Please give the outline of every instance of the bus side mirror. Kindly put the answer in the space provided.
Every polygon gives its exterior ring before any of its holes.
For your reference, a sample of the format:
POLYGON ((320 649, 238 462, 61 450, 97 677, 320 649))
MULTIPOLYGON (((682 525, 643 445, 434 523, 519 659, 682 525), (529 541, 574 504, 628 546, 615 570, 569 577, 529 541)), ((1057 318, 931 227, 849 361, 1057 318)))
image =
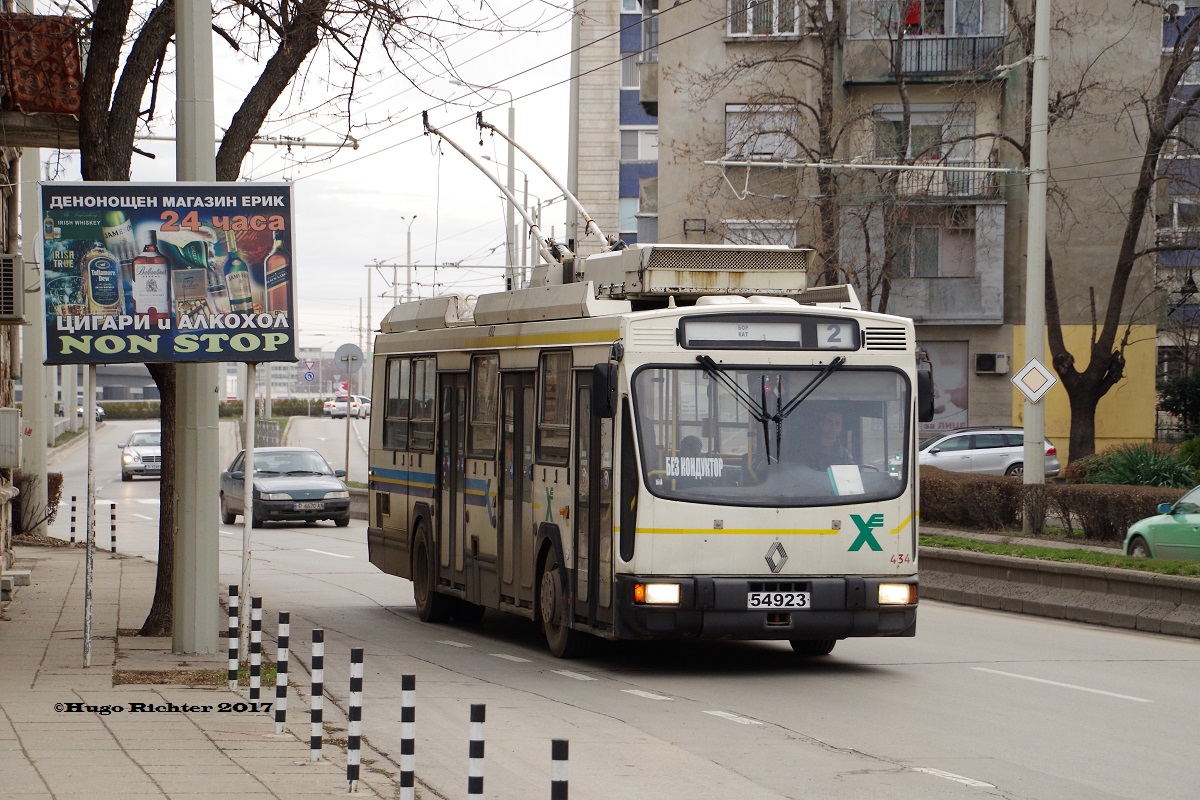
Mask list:
POLYGON ((931 422, 934 416, 934 392, 932 371, 925 369, 919 369, 917 373, 917 388, 918 420, 922 422, 931 422))
POLYGON ((616 409, 617 372, 616 365, 611 363, 594 364, 592 383, 592 412, 595 417, 610 419, 614 417, 616 409))

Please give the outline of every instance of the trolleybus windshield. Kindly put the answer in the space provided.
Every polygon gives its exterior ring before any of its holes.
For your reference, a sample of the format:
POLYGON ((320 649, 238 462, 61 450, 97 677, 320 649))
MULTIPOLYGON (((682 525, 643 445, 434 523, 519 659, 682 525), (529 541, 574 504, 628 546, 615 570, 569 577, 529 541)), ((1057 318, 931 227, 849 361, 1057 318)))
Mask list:
POLYGON ((633 393, 642 463, 650 491, 659 497, 692 502, 746 506, 789 507, 856 503, 892 499, 904 492, 909 436, 910 385, 901 371, 885 368, 731 366, 702 361, 693 366, 647 366, 634 374, 633 393))

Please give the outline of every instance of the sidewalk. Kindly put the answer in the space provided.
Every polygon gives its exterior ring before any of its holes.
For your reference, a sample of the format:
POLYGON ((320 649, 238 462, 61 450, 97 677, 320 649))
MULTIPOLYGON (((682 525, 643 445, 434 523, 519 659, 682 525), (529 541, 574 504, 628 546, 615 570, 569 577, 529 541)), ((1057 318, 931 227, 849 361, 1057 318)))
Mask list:
MULTIPOLYGON (((96 551, 94 563, 91 667, 84 668, 85 552, 83 548, 16 546, 17 569, 31 569, 31 585, 16 588, 13 601, 0 612, 0 794, 4 799, 78 797, 136 800, 143 798, 303 798, 347 794, 345 751, 326 741, 320 762, 309 761, 309 675, 291 660, 288 718, 283 735, 275 735, 274 713, 220 711, 221 704, 246 704, 249 689, 230 691, 224 682, 215 687, 192 687, 180 684, 113 684, 113 671, 227 670, 227 655, 185 656, 171 654, 171 638, 140 638, 132 635, 141 624, 154 590, 155 564, 96 551), (161 711, 138 710, 157 705, 161 711)), ((357 796, 390 798, 395 792, 390 778, 362 765, 357 796)), ((335 703, 325 702, 324 719, 344 739, 346 724, 335 703)), ((275 687, 264 687, 260 701, 274 702, 275 687)), ((274 643, 264 643, 265 656, 274 657, 274 643)))

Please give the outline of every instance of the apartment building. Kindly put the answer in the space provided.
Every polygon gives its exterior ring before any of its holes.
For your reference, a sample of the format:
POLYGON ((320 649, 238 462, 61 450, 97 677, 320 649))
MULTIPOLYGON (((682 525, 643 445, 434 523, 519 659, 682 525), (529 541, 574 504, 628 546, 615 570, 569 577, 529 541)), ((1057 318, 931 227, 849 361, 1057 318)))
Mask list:
MULTIPOLYGON (((1009 380, 1023 362, 1027 215, 1025 156, 1028 133, 1029 27, 1034 2, 1022 0, 1014 19, 1005 0, 692 0, 655 11, 657 60, 644 66, 640 81, 651 90, 658 115, 656 200, 657 242, 766 243, 814 247, 810 283, 849 282, 870 308, 910 316, 934 365, 940 400, 929 432, 972 425, 1021 424, 1022 399, 1009 380)), ((1122 0, 1079 3, 1076 16, 1056 2, 1052 47, 1051 203, 1047 222, 1048 250, 1067 349, 1082 369, 1090 358, 1094 326, 1102 325, 1147 126, 1130 108, 1154 87, 1170 28, 1194 12, 1189 1, 1177 12, 1122 0)), ((1125 377, 1101 399, 1096 418, 1096 447, 1155 437, 1156 334, 1176 287, 1187 279, 1151 255, 1135 261, 1121 313, 1125 377)), ((1067 394, 1059 384, 1047 396, 1047 436, 1065 450, 1071 420, 1067 394)), ((1159 220, 1145 225, 1138 245, 1148 248, 1182 198, 1168 199, 1159 188, 1159 220)))
MULTIPOLYGON (((607 235, 617 235, 627 243, 657 240, 656 184, 658 167, 657 107, 651 86, 644 82, 655 78, 654 61, 657 55, 657 0, 583 0, 575 5, 575 39, 580 43, 579 62, 578 114, 574 124, 578 198, 607 235)), ((600 243, 592 238, 584 239, 580 229, 575 249, 581 256, 600 251, 600 243)))

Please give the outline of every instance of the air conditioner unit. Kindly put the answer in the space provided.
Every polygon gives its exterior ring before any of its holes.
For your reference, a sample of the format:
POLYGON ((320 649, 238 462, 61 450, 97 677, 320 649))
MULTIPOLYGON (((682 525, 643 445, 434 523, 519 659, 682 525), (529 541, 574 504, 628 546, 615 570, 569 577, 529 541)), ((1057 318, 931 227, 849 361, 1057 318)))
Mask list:
POLYGON ((978 353, 975 357, 975 370, 976 374, 1007 374, 1009 370, 1008 357, 1006 353, 978 353))
POLYGON ((1187 11, 1185 3, 1180 0, 1168 2, 1163 2, 1164 13, 1166 17, 1173 18, 1178 18, 1183 16, 1187 11))
POLYGON ((24 322, 24 284, 23 265, 21 260, 18 256, 10 255, 0 255, 0 323, 15 323, 19 324, 24 322))

